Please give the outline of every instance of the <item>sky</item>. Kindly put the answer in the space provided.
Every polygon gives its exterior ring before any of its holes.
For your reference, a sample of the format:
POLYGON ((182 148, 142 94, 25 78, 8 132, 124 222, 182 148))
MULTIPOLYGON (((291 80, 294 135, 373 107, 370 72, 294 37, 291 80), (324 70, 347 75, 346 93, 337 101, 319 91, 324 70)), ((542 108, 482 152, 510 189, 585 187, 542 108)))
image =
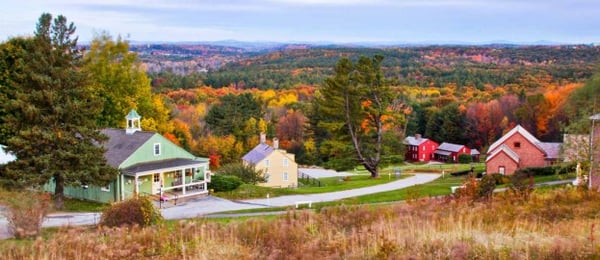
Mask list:
POLYGON ((596 0, 194 0, 0 0, 0 41, 4 41, 11 37, 32 35, 40 15, 45 12, 55 15, 61 14, 76 25, 80 42, 90 41, 97 33, 106 32, 114 36, 119 35, 131 41, 158 42, 188 42, 228 40, 274 42, 322 42, 343 43, 360 42, 383 43, 488 43, 496 42, 533 43, 544 41, 559 43, 600 43, 600 1, 596 0))

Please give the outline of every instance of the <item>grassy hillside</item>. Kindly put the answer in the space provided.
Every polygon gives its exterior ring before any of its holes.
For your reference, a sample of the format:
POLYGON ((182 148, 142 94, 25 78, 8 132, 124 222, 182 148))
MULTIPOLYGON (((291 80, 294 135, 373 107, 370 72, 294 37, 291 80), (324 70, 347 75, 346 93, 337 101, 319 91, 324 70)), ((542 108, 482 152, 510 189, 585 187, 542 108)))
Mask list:
POLYGON ((492 202, 482 203, 472 203, 468 200, 432 199, 412 201, 404 205, 386 206, 344 206, 325 208, 318 212, 307 211, 291 212, 281 217, 257 218, 228 221, 216 221, 200 220, 171 222, 160 227, 146 228, 65 228, 44 239, 40 238, 34 241, 7 241, 0 246, 0 252, 5 259, 43 259, 52 258, 69 259, 146 258, 179 259, 189 258, 202 259, 402 259, 410 258, 423 259, 470 259, 477 258, 490 259, 572 259, 600 257, 600 247, 597 241, 600 235, 596 226, 598 213, 600 209, 600 194, 571 188, 533 193, 527 200, 507 193, 494 198, 492 202))

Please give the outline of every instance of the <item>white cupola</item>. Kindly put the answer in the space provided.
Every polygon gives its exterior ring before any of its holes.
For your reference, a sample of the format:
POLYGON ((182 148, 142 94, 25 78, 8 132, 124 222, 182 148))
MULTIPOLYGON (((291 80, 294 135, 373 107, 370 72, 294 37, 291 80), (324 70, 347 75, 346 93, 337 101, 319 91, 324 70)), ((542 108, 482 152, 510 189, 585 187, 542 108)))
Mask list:
POLYGON ((133 109, 127 114, 126 118, 127 122, 126 130, 126 134, 132 134, 136 132, 137 131, 141 131, 141 126, 140 122, 141 116, 133 109))

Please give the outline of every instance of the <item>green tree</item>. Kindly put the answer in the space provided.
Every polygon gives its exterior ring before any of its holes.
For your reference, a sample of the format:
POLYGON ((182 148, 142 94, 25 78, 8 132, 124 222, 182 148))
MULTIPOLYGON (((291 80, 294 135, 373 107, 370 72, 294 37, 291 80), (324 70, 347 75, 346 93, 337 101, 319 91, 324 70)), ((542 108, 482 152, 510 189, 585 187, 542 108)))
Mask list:
POLYGON ((361 57, 356 64, 347 58, 340 59, 335 68, 335 75, 325 80, 318 90, 320 95, 316 98, 318 104, 319 112, 322 116, 322 120, 319 124, 329 130, 336 139, 351 144, 355 153, 355 159, 369 171, 372 177, 379 177, 378 167, 380 163, 383 150, 385 126, 391 123, 386 118, 393 118, 389 109, 392 102, 392 92, 385 79, 381 70, 381 63, 384 56, 377 55, 372 58, 361 57))
POLYGON ((244 183, 252 184, 256 184, 259 182, 265 182, 264 174, 262 170, 257 171, 254 164, 246 164, 239 162, 235 162, 237 163, 232 163, 224 165, 218 169, 217 173, 223 175, 227 175, 236 176, 240 178, 244 183))
POLYGON ((129 43, 118 37, 115 41, 106 32, 98 35, 92 40, 89 51, 85 54, 83 70, 89 75, 95 90, 96 97, 102 101, 103 107, 96 119, 100 127, 124 127, 123 115, 132 109, 136 109, 143 117, 142 125, 145 129, 164 133, 173 131, 173 127, 169 122, 169 113, 159 96, 152 95, 150 80, 143 69, 136 53, 129 51, 129 43))
POLYGON ((245 134, 244 129, 245 123, 251 118, 255 118, 255 120, 262 118, 263 113, 260 105, 249 92, 239 95, 229 94, 221 98, 221 103, 211 107, 205 118, 206 123, 215 135, 222 136, 232 134, 236 137, 236 139, 244 141, 245 134))
POLYGON ((38 187, 52 180, 55 184, 55 207, 63 208, 64 186, 69 185, 93 184, 106 185, 116 177, 117 171, 106 164, 103 156, 104 150, 99 144, 107 138, 98 131, 94 117, 101 112, 101 104, 95 98, 84 74, 79 69, 81 58, 80 52, 77 48, 77 39, 71 38, 75 31, 74 23, 67 23, 67 19, 61 15, 54 19, 47 13, 41 15, 33 38, 26 40, 30 43, 23 46, 26 53, 23 57, 23 71, 9 80, 9 97, 15 97, 0 103, 7 113, 3 123, 9 125, 15 133, 7 139, 7 150, 15 154, 18 159, 6 165, 1 177, 3 184, 10 188, 25 187, 38 187))
MULTIPOLYGON (((19 86, 20 82, 25 74, 24 72, 26 63, 25 58, 28 54, 27 52, 32 49, 33 40, 30 38, 12 38, 5 42, 0 44, 0 102, 5 103, 14 98, 14 91, 10 91, 14 88, 19 86)), ((14 128, 5 122, 8 115, 5 107, 0 105, 0 144, 6 144, 9 137, 14 135, 14 128)))

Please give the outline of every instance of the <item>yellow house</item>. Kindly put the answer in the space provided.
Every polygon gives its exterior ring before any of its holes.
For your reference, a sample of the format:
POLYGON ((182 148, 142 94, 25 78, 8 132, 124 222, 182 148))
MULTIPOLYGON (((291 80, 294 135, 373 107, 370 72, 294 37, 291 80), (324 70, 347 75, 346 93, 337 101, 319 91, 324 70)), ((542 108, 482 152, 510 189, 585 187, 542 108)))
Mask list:
POLYGON ((295 154, 287 153, 284 149, 279 149, 278 141, 275 137, 273 140, 273 146, 266 144, 266 139, 263 133, 261 136, 261 142, 252 150, 242 157, 243 162, 247 164, 251 164, 255 165, 255 170, 263 172, 266 182, 264 183, 259 183, 260 186, 271 187, 297 187, 298 181, 298 166, 295 160, 295 154))

